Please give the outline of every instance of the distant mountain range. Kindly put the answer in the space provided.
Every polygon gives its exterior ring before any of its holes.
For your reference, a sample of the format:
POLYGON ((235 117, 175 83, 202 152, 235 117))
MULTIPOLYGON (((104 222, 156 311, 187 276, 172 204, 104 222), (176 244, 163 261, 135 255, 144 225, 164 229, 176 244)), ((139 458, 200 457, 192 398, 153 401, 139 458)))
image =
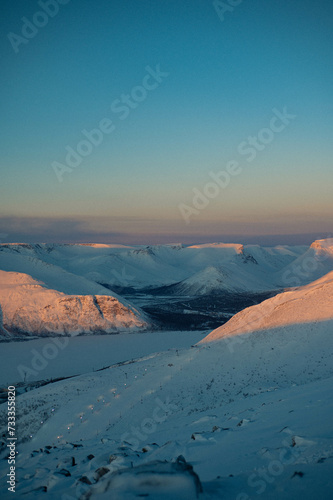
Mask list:
POLYGON ((129 292, 147 296, 208 297, 214 295, 278 291, 307 284, 333 270, 333 240, 316 240, 310 247, 291 246, 262 247, 255 245, 217 243, 191 246, 175 245, 135 246, 90 244, 0 244, 0 336, 5 337, 16 335, 75 335, 83 333, 115 333, 123 331, 138 331, 152 327, 152 321, 141 309, 132 305, 118 294, 129 292))
MULTIPOLYGON (((332 330, 333 326, 333 269, 304 286, 291 288, 237 314, 198 343, 183 349, 159 350, 144 356, 112 363, 100 370, 32 387, 19 396, 17 419, 19 453, 16 461, 21 478, 16 487, 19 497, 35 498, 40 494, 55 500, 72 494, 77 485, 84 484, 82 499, 133 499, 139 497, 215 500, 255 498, 263 492, 262 499, 330 499, 333 485, 332 411, 333 357, 332 330)), ((239 248, 210 247, 189 249, 163 247, 118 251, 128 253, 115 257, 151 265, 152 272, 156 277, 159 269, 182 259, 187 271, 192 268, 194 276, 201 272, 217 285, 230 279, 230 275, 215 272, 223 260, 223 269, 256 269, 262 281, 266 268, 269 284, 273 276, 296 278, 309 279, 325 271, 332 263, 332 248, 329 241, 318 241, 302 253, 288 248, 245 250, 257 261, 245 263, 239 248), (215 260, 207 271, 208 254, 215 260), (193 258, 188 263, 182 254, 193 258)), ((136 328, 143 321, 142 316, 109 295, 89 295, 98 285, 59 269, 58 288, 62 277, 71 276, 74 282, 64 280, 64 284, 76 291, 85 285, 86 295, 72 296, 53 290, 30 276, 7 271, 0 273, 4 325, 13 312, 22 310, 21 321, 31 321, 43 311, 44 324, 57 313, 62 321, 81 311, 80 321, 83 327, 102 320, 97 311, 99 306, 106 321, 115 321, 105 311, 120 310, 120 321, 131 318, 136 328)), ((78 268, 109 259, 92 253, 103 249, 76 247, 66 247, 53 250, 58 254, 69 254, 61 262, 78 268)), ((23 249, 4 249, 8 259, 13 255, 40 271, 46 266, 45 279, 57 285, 56 270, 28 253, 46 255, 45 249, 23 249)), ((0 451, 4 470, 7 465, 8 447, 6 436, 8 412, 7 404, 3 404, 0 415, 3 425, 0 451)), ((88 337, 77 356, 90 356, 95 339, 88 337)), ((14 345, 19 351, 25 345, 14 345)), ((11 496, 4 490, 4 499, 11 496)))

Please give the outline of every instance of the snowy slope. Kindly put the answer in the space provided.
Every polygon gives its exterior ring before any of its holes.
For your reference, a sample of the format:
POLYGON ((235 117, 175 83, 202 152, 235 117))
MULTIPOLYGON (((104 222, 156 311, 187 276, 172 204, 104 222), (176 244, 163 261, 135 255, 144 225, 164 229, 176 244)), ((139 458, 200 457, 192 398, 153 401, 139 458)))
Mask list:
MULTIPOLYGON (((17 423, 20 451, 17 463, 17 472, 21 478, 16 493, 23 498, 43 498, 47 490, 47 498, 93 498, 135 499, 138 495, 165 500, 169 498, 247 500, 260 496, 272 500, 313 499, 330 500, 333 486, 332 395, 333 386, 332 297, 333 277, 333 273, 302 289, 284 293, 265 302, 264 329, 256 312, 250 321, 258 321, 249 335, 228 336, 221 333, 207 336, 206 342, 188 349, 151 354, 142 358, 114 365, 105 370, 57 382, 21 395, 18 400, 20 411, 17 423), (191 463, 200 482, 199 486, 186 466, 191 463), (238 337, 238 342, 230 344, 230 339, 238 337)), ((6 425, 6 407, 0 413, 6 425)), ((6 462, 1 460, 0 469, 6 470, 6 462)))
POLYGON ((48 287, 67 294, 99 294, 114 295, 108 290, 97 283, 75 273, 68 271, 63 267, 63 263, 67 258, 50 259, 48 249, 39 245, 0 245, 0 269, 4 271, 12 271, 29 275, 34 279, 42 281, 48 287))
MULTIPOLYGON (((248 272, 243 268, 231 262, 224 266, 218 267, 210 266, 194 274, 181 282, 162 289, 163 294, 172 294, 180 296, 194 296, 216 294, 220 294, 224 292, 237 293, 246 291, 255 292, 266 290, 269 288, 268 281, 254 275, 248 272)), ((273 282, 270 287, 274 288, 273 282)))
POLYGON ((43 282, 35 280, 28 274, 0 271, 0 303, 2 315, 1 327, 7 332, 31 335, 75 335, 83 333, 114 333, 120 330, 131 330, 142 329, 148 326, 144 316, 134 309, 109 294, 105 295, 70 295, 48 288, 43 282))
POLYGON ((311 324, 333 320, 333 271, 316 281, 298 289, 282 293, 255 306, 245 309, 231 318, 226 324, 210 333, 201 343, 205 343, 218 340, 225 337, 235 336, 261 330, 268 330, 277 328, 284 329, 288 328, 292 329, 294 325, 311 324))

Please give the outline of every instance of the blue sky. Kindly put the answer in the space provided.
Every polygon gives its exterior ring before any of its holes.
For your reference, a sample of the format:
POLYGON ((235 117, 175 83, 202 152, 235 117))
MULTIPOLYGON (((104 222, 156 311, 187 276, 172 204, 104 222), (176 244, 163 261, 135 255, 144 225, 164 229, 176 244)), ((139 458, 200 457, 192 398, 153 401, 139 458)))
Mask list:
POLYGON ((218 10, 211 1, 103 0, 96 2, 72 0, 53 1, 54 17, 37 14, 47 2, 3 0, 1 23, 1 144, 0 233, 4 241, 89 241, 154 243, 172 241, 197 242, 210 240, 271 241, 281 234, 281 242, 309 242, 313 236, 322 237, 333 232, 332 204, 333 46, 333 5, 331 1, 287 0, 245 0, 223 14, 222 1, 218 10), (77 150, 81 141, 87 139, 82 132, 96 129, 102 123, 110 124, 99 145, 86 146, 88 152, 74 169, 66 162, 67 147, 77 150), (231 176, 227 186, 217 186, 211 199, 204 194, 211 179, 208 173, 225 171, 229 161, 238 162, 241 172, 231 176), (284 108, 295 117, 279 132, 269 132, 274 109, 281 113, 284 108), (252 162, 238 148, 250 138, 269 138, 265 145, 261 141, 252 162), (41 24, 28 39, 25 19, 41 24), (196 189, 206 198, 198 210, 194 202, 196 189), (163 75, 156 80, 150 73, 158 68, 163 75), (128 98, 125 111, 119 112, 120 101, 128 98))

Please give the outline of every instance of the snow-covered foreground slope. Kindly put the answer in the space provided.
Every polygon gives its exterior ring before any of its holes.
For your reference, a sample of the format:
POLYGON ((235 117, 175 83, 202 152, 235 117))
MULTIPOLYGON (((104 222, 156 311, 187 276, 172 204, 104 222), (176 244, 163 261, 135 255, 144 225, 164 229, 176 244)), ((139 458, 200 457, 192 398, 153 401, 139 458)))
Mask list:
MULTIPOLYGON (((17 474, 19 481, 16 495, 20 498, 46 498, 50 499, 91 498, 133 499, 141 496, 156 499, 221 499, 246 500, 258 497, 273 500, 330 499, 333 486, 332 394, 333 386, 333 325, 332 294, 332 274, 307 287, 284 295, 265 316, 265 326, 246 335, 220 336, 212 342, 201 343, 188 349, 152 354, 139 359, 115 365, 102 371, 76 377, 45 386, 22 395, 17 400, 18 417, 17 422, 18 447, 17 474), (297 315, 309 309, 315 312, 304 321, 297 315), (294 309, 293 322, 281 322, 281 318, 291 315, 294 309)), ((8 462, 1 460, 1 469, 5 475, 8 462)), ((6 407, 1 412, 2 423, 6 424, 6 407)))
MULTIPOLYGON (((117 298, 111 295, 110 291, 105 289, 106 294, 92 295, 70 295, 50 289, 43 282, 35 280, 28 274, 0 271, 0 288, 1 328, 3 337, 7 337, 11 334, 34 335, 75 335, 85 333, 115 333, 121 330, 138 330, 147 328, 148 324, 144 315, 127 304, 123 303, 117 298)), ((100 287, 101 293, 105 290, 100 287)))

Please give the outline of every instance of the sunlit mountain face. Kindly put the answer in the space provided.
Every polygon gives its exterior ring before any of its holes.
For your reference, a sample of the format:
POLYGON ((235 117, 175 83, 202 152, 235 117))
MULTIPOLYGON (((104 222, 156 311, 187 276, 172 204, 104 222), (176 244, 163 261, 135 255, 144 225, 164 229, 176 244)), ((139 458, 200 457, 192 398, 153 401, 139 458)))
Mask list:
POLYGON ((255 500, 331 500, 333 488, 333 361, 332 120, 333 0, 256 0, 80 1, 58 0, 1 0, 1 23, 0 286, 0 499, 45 500, 255 500))
MULTIPOLYGON (((290 246, 264 247, 256 245, 229 244, 134 246, 90 244, 80 245, 4 244, 0 246, 1 349, 3 356, 0 373, 0 419, 5 423, 0 448, 1 457, 7 457, 7 398, 14 392, 18 409, 15 446, 20 450, 14 462, 21 479, 15 486, 16 495, 23 498, 74 498, 87 499, 102 498, 133 499, 140 495, 156 498, 241 499, 262 493, 275 500, 298 498, 301 491, 305 498, 328 498, 332 487, 331 394, 333 386, 332 343, 333 313, 333 248, 331 239, 316 240, 310 247, 290 246)), ((8 460, 1 460, 1 469, 5 471, 8 460)), ((8 499, 11 491, 7 489, 3 496, 8 499)))

